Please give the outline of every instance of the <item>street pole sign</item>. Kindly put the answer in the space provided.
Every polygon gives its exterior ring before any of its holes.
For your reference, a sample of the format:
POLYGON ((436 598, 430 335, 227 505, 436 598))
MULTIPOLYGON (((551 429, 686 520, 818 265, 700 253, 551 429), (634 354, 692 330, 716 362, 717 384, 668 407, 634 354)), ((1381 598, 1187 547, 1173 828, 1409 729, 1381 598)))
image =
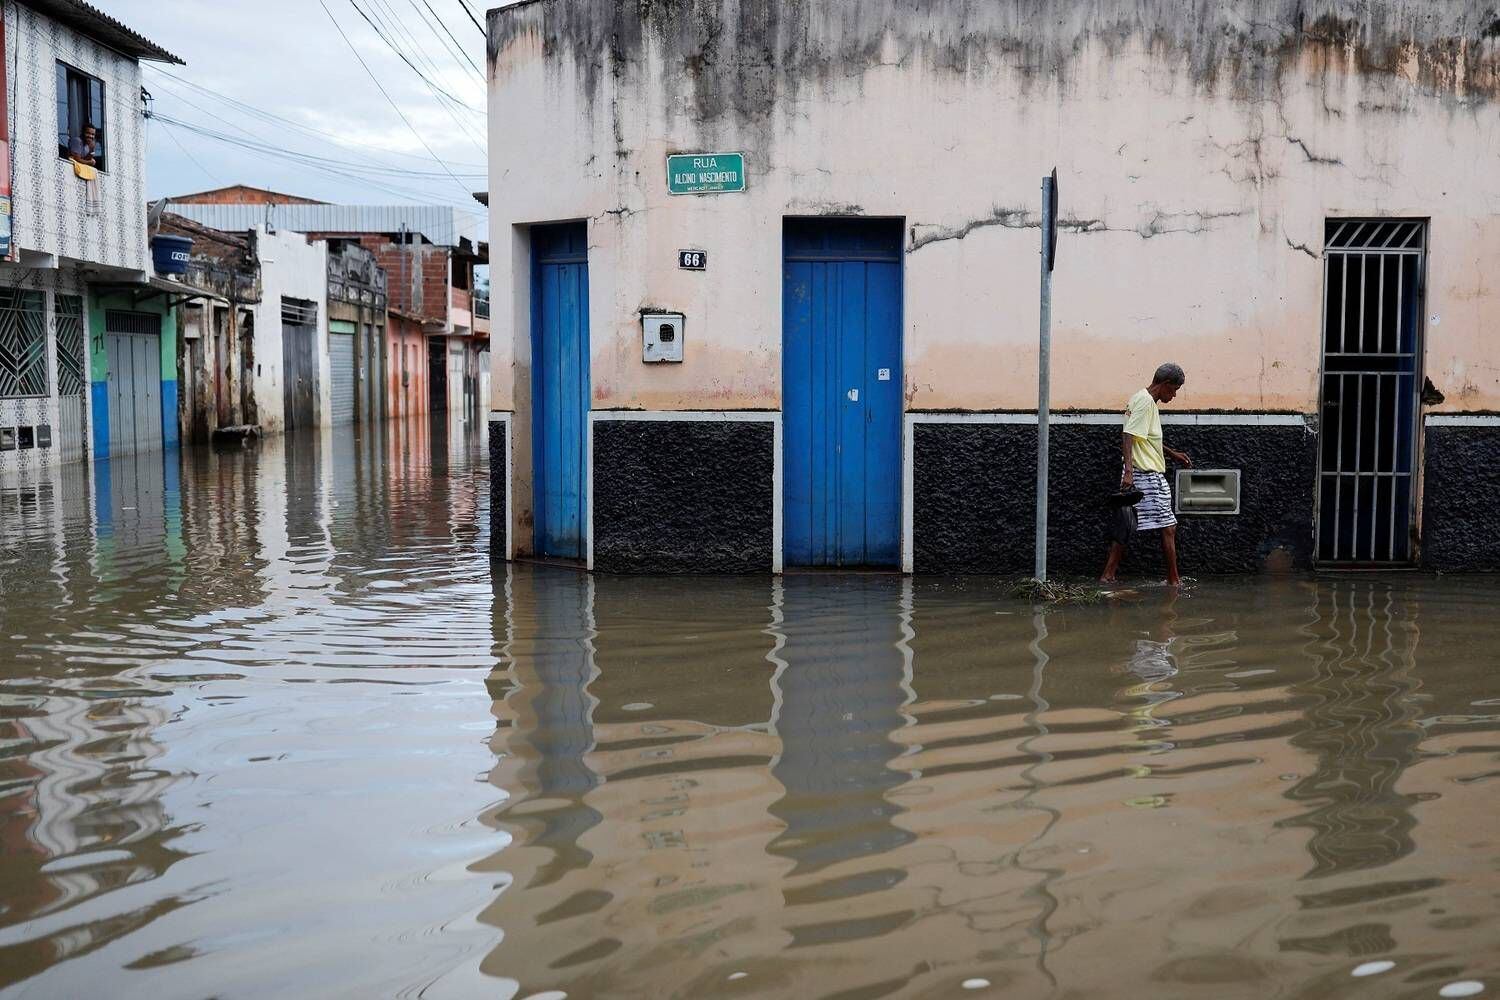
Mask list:
POLYGON ((1051 274, 1055 263, 1058 208, 1056 167, 1042 179, 1042 226, 1038 385, 1038 448, 1036 497, 1035 578, 1039 583, 1047 581, 1048 484, 1049 462, 1051 274))
POLYGON ((743 153, 699 153, 667 156, 668 193, 674 195, 742 192, 746 188, 743 153))

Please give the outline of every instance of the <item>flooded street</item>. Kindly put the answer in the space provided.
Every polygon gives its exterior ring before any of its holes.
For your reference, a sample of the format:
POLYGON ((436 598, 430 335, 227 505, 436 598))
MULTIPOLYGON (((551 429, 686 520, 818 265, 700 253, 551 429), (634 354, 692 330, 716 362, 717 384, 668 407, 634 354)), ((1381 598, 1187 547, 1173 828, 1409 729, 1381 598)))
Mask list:
POLYGON ((0 747, 0 992, 15 997, 847 997, 1003 995, 1023 997, 1432 997, 1460 982, 1500 995, 1500 688, 1493 643, 1500 581, 1411 575, 1201 581, 1181 596, 1146 587, 1102 605, 1034 613, 989 579, 874 575, 719 578, 590 577, 564 568, 490 564, 487 459, 480 441, 400 426, 377 438, 265 443, 246 453, 189 452, 164 475, 161 456, 111 462, 107 482, 71 470, 40 490, 0 492, 0 747))

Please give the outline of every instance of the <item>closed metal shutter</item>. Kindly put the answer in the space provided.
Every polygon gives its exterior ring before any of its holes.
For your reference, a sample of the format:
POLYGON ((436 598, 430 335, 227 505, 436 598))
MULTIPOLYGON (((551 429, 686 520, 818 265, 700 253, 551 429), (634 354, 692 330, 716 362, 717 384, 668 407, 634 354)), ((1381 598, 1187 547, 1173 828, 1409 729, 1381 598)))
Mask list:
POLYGON ((163 444, 161 398, 160 316, 153 314, 108 310, 105 317, 110 455, 115 456, 161 450, 163 444))
POLYGON ((356 377, 354 324, 338 321, 330 321, 330 366, 332 421, 335 426, 352 423, 355 419, 356 377))

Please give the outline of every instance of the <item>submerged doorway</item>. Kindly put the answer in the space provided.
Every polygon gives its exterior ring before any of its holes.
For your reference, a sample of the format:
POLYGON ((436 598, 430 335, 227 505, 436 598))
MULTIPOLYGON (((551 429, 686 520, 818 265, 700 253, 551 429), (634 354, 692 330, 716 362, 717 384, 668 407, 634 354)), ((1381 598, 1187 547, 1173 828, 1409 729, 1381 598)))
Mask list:
POLYGON ((587 232, 585 222, 532 227, 531 234, 532 258, 532 439, 534 550, 537 556, 575 560, 584 559, 587 500, 586 441, 590 395, 587 232))
POLYGON ((1325 269, 1316 561, 1323 565, 1370 566, 1411 563, 1415 505, 1415 476, 1419 410, 1426 225, 1424 221, 1338 219, 1325 222, 1325 269))
POLYGON ((902 364, 902 225, 899 219, 786 219, 784 230, 783 369, 785 564, 806 567, 897 567, 900 559, 902 364))

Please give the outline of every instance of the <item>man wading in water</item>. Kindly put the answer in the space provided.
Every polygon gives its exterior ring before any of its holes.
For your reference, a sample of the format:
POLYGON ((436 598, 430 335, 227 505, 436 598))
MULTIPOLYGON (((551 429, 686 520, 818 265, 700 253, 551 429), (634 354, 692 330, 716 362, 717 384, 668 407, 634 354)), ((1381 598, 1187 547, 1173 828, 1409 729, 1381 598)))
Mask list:
MULTIPOLYGON (((1189 455, 1163 446, 1159 404, 1171 402, 1186 380, 1181 366, 1167 362, 1157 369, 1150 386, 1135 393, 1129 401, 1122 440, 1123 466, 1121 490, 1138 489, 1144 495, 1136 505, 1138 531, 1159 530, 1168 573, 1167 585, 1180 586, 1175 543, 1175 520, 1170 489, 1167 480, 1164 453, 1185 467, 1192 468, 1189 455)), ((1125 544, 1112 542, 1100 583, 1116 583, 1116 572, 1126 552, 1125 544)))

